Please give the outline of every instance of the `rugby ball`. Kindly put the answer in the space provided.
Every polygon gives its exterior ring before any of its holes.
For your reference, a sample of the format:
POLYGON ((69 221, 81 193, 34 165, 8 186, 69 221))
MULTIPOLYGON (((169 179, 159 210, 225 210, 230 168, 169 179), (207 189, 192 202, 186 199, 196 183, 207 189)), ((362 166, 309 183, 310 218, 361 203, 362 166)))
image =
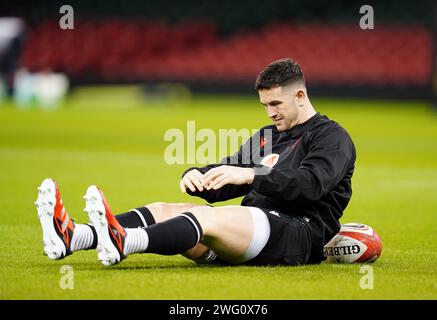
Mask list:
POLYGON ((324 247, 324 254, 328 262, 349 263, 367 263, 374 262, 381 255, 382 247, 381 239, 374 229, 367 225, 356 223, 350 223, 346 224, 342 224, 340 230, 324 247))

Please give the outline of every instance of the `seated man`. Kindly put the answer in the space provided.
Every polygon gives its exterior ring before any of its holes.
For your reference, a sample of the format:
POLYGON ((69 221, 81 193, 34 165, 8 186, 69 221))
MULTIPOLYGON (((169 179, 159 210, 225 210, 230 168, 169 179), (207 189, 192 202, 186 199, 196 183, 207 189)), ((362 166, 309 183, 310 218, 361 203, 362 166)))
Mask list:
POLYGON ((114 265, 133 253, 152 253, 168 255, 182 254, 195 261, 258 265, 300 265, 324 261, 323 247, 340 229, 339 220, 351 197, 351 182, 356 155, 353 143, 349 135, 340 125, 315 111, 308 97, 303 72, 298 64, 287 58, 272 63, 257 76, 255 87, 259 94, 260 100, 273 124, 263 127, 242 146, 237 153, 224 159, 220 163, 200 168, 191 168, 184 173, 180 182, 181 191, 204 199, 211 203, 244 196, 240 206, 213 206, 193 204, 154 203, 114 216, 101 190, 94 186, 89 187, 85 196, 86 204, 85 209, 92 224, 77 224, 72 222, 63 205, 57 184, 51 179, 44 180, 40 187, 36 204, 43 231, 44 249, 50 259, 61 259, 75 251, 96 248, 99 260, 105 265, 114 265))

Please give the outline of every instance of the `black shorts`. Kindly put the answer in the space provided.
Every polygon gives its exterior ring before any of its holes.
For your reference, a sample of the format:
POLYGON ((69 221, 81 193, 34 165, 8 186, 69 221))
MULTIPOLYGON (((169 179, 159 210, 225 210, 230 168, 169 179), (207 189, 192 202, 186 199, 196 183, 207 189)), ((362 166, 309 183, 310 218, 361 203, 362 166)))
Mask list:
POLYGON ((246 262, 246 264, 255 265, 302 265, 306 263, 310 255, 311 249, 311 232, 309 227, 304 219, 300 217, 294 217, 279 213, 273 210, 260 208, 267 216, 271 227, 270 236, 265 246, 259 254, 254 258, 246 262))
MULTIPOLYGON (((270 235, 266 244, 259 254, 251 260, 244 262, 238 265, 257 265, 261 266, 270 265, 303 265, 307 263, 311 250, 311 233, 310 228, 305 220, 301 217, 285 215, 270 209, 259 208, 267 215, 270 225, 270 235)), ((229 265, 229 263, 223 261, 219 258, 215 258, 214 263, 229 265)))

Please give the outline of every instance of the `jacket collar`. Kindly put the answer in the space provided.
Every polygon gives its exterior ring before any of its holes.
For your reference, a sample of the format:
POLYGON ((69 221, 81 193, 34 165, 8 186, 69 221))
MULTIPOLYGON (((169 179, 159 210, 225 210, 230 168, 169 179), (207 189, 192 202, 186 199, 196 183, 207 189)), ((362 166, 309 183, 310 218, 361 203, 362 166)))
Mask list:
POLYGON ((303 123, 299 124, 288 130, 280 133, 288 136, 292 138, 295 137, 299 136, 305 131, 309 128, 322 117, 320 113, 318 111, 316 114, 303 123))

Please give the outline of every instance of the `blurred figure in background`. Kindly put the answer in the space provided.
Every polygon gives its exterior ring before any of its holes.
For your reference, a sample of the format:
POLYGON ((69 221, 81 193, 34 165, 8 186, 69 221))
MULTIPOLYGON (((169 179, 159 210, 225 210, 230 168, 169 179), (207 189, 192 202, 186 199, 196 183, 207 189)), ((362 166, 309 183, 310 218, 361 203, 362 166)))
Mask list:
MULTIPOLYGON (((22 49, 26 30, 24 21, 20 18, 12 17, 0 17, 0 92, 4 90, 3 94, 12 97, 14 76, 16 71, 19 66, 19 60, 21 49, 22 49)), ((0 93, 0 98, 2 94, 0 93)))

